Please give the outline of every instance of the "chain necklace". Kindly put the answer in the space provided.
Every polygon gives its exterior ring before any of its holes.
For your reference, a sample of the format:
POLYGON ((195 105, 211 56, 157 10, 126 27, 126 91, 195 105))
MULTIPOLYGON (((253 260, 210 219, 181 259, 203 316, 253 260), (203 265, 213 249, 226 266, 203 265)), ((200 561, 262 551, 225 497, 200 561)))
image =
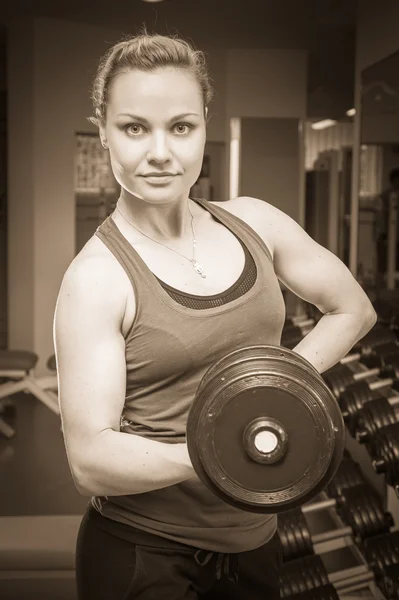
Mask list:
POLYGON ((116 209, 121 215, 124 219, 129 224, 140 233, 152 241, 161 245, 174 252, 189 261, 192 265, 194 269, 202 278, 207 278, 203 268, 201 264, 196 261, 195 255, 196 239, 194 227, 194 218, 188 202, 188 209, 190 213, 191 217, 191 226, 193 237, 193 253, 191 259, 163 243, 151 237, 143 232, 127 219, 123 213, 122 213, 119 208, 116 204, 116 209))

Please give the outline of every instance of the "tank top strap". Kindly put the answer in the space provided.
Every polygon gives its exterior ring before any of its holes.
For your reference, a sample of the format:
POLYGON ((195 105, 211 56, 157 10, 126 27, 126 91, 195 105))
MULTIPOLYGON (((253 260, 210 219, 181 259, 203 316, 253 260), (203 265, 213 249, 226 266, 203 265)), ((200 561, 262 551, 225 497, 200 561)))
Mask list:
POLYGON ((260 249, 262 258, 264 258, 265 252, 271 262, 273 260, 270 250, 260 236, 244 221, 235 215, 232 214, 227 210, 204 199, 196 198, 191 198, 196 202, 213 215, 218 220, 224 224, 247 246, 251 253, 259 254, 260 249))

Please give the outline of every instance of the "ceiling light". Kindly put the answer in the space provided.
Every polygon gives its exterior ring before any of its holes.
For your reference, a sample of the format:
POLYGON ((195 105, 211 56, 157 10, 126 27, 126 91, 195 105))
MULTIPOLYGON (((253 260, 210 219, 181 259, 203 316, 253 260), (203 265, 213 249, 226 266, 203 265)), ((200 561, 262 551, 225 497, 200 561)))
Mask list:
POLYGON ((332 126, 336 124, 336 120, 326 119, 313 123, 312 123, 311 127, 315 130, 319 130, 327 128, 332 126))

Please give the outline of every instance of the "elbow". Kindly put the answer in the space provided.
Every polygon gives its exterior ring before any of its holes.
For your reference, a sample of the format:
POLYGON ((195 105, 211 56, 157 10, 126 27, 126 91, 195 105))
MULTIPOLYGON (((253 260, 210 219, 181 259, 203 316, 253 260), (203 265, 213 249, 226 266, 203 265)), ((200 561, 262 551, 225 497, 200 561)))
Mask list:
POLYGON ((94 480, 87 468, 79 468, 75 466, 71 467, 71 471, 74 484, 76 489, 79 494, 85 497, 90 497, 98 495, 102 495, 101 490, 98 489, 98 484, 95 484, 94 480))
POLYGON ((377 313, 376 312, 372 306, 367 311, 363 312, 362 317, 363 326, 362 329, 362 334, 364 335, 368 333, 375 325, 377 323, 378 317, 377 313))
POLYGON ((96 495, 94 491, 94 486, 91 485, 87 476, 85 477, 82 473, 78 473, 74 469, 72 472, 72 476, 75 488, 80 495, 86 497, 90 497, 96 495))

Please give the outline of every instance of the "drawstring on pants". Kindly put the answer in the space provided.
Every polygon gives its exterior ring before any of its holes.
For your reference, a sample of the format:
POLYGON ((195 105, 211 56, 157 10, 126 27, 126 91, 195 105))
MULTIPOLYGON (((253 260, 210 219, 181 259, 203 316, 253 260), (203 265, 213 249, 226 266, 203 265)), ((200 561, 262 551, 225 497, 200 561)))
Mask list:
POLYGON ((194 556, 197 563, 201 566, 207 565, 216 553, 217 559, 216 562, 216 575, 217 579, 221 579, 223 571, 223 575, 227 576, 232 583, 237 583, 238 579, 238 560, 236 556, 224 553, 217 553, 210 551, 208 552, 201 549, 195 552, 194 556), (201 553, 205 554, 201 560, 201 553))

